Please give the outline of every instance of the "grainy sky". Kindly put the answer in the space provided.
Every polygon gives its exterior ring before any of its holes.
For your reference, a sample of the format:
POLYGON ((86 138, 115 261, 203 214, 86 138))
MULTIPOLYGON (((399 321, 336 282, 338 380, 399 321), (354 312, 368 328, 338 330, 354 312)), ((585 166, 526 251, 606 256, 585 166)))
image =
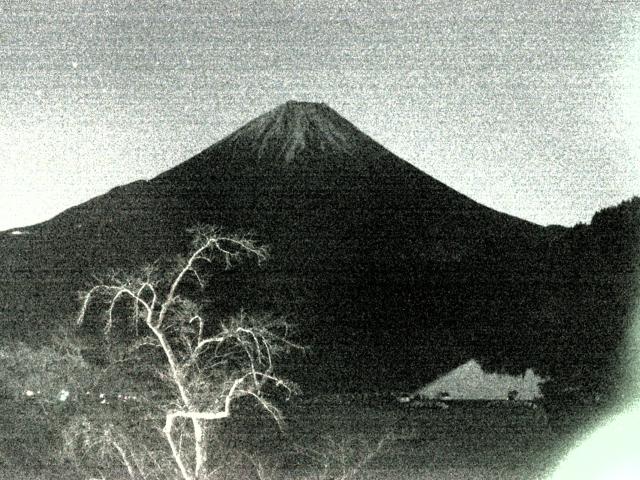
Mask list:
POLYGON ((422 1, 241 1, 0 0, 0 230, 40 221, 122 183, 153 176, 187 159, 254 117, 289 99, 325 102, 392 151, 447 184, 488 206, 543 224, 585 222, 599 209, 640 193, 640 2, 620 0, 422 1))

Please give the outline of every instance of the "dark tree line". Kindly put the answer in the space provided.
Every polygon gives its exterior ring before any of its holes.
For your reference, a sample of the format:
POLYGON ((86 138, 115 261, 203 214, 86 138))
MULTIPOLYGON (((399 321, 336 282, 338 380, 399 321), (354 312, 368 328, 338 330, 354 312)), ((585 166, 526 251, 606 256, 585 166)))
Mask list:
POLYGON ((552 323, 543 366, 556 379, 547 386, 547 396, 560 399, 568 392, 577 392, 584 397, 598 399, 606 404, 618 404, 622 402, 630 384, 637 381, 629 376, 633 353, 633 324, 638 321, 637 303, 639 298, 640 250, 640 198, 635 197, 614 207, 605 208, 594 215, 590 225, 579 224, 554 236, 548 249, 547 268, 556 288, 549 292, 544 323, 552 323))

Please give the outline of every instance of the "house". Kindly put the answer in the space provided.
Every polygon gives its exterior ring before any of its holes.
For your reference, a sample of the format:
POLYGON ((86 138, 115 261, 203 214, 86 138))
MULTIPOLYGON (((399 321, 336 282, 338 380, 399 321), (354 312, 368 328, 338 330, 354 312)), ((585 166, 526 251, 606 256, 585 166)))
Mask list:
POLYGON ((530 401, 543 396, 538 385, 545 380, 538 376, 529 368, 523 375, 514 375, 495 373, 488 373, 484 371, 478 362, 472 359, 467 362, 435 380, 417 392, 421 398, 436 399, 442 400, 446 395, 446 399, 457 400, 461 399, 470 400, 502 400, 515 399, 525 401, 530 401))

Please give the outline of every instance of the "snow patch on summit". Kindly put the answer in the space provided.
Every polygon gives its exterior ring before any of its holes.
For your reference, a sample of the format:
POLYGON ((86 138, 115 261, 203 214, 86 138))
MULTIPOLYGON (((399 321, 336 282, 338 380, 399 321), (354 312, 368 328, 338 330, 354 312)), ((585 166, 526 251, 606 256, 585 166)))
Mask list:
POLYGON ((257 118, 232 135, 228 140, 239 146, 252 149, 259 159, 270 157, 288 163, 294 162, 303 151, 312 151, 323 154, 346 154, 351 156, 356 154, 357 145, 367 137, 325 104, 289 101, 257 118))

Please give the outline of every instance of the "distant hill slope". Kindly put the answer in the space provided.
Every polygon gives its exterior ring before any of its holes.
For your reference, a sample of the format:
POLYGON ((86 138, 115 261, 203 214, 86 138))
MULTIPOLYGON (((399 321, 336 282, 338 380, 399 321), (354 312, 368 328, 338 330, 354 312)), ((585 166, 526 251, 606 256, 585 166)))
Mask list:
POLYGON ((198 223, 216 224, 228 231, 254 231, 259 240, 271 246, 272 258, 264 268, 246 266, 213 278, 214 285, 201 297, 215 314, 242 307, 288 314, 299 327, 300 341, 310 346, 311 354, 288 365, 291 376, 310 388, 375 388, 416 386, 469 358, 484 359, 487 365, 521 369, 551 360, 544 343, 566 319, 555 318, 540 329, 540 313, 549 311, 549 297, 567 289, 566 268, 548 263, 554 242, 572 235, 569 229, 542 227, 482 206, 401 160, 324 104, 289 102, 257 118, 194 157, 151 180, 128 184, 66 211, 47 222, 22 229, 22 235, 0 234, 1 266, 6 274, 0 287, 5 304, 5 331, 18 336, 43 332, 77 309, 76 291, 90 283, 92 276, 111 268, 128 268, 187 251, 189 239, 188 228, 198 223))

